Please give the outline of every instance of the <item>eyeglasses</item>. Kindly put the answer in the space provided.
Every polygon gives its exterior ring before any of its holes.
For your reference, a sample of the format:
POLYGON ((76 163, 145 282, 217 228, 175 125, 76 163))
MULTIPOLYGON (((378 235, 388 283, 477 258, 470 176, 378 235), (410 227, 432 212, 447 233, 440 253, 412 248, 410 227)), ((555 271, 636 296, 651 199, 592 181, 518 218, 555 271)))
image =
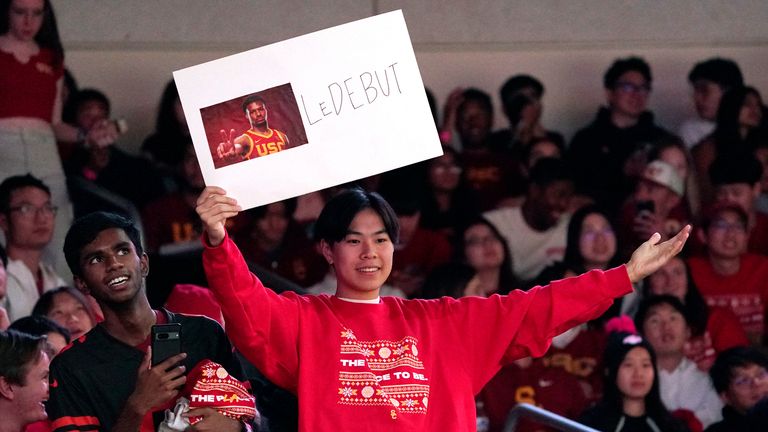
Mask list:
POLYGON ((747 375, 742 375, 735 378, 732 382, 733 386, 741 388, 744 388, 752 384, 758 383, 768 379, 768 372, 764 369, 762 369, 755 374, 751 376, 747 375))
POLYGON ((462 168, 456 165, 448 164, 442 164, 434 166, 434 170, 439 173, 442 173, 447 172, 453 174, 459 174, 462 172, 462 168))
POLYGON ((726 231, 733 231, 742 232, 746 231, 744 224, 740 223, 732 223, 722 220, 714 221, 710 225, 712 229, 726 231))
POLYGON ((620 81, 614 85, 614 90, 626 93, 646 94, 650 92, 651 88, 649 84, 638 85, 630 82, 620 81))
POLYGON ((24 217, 29 217, 34 215, 55 216, 59 208, 50 204, 45 204, 39 207, 31 204, 24 204, 8 208, 10 212, 16 212, 20 213, 24 217))

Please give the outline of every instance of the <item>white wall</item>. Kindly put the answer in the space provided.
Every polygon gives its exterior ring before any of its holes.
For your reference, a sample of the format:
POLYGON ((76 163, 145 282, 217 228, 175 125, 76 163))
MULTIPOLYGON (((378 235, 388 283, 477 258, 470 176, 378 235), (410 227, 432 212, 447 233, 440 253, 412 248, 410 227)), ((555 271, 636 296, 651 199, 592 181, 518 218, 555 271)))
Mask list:
MULTIPOLYGON (((532 73, 546 84, 544 125, 571 135, 575 129, 589 121, 603 98, 602 73, 615 58, 633 54, 645 57, 653 67, 654 87, 651 104, 661 124, 674 130, 682 118, 691 114, 690 93, 685 77, 694 62, 712 56, 730 57, 740 64, 748 82, 768 94, 768 14, 768 1, 716 1, 682 0, 670 2, 619 0, 539 0, 534 2, 501 0, 469 1, 409 0, 266 1, 232 0, 145 0, 128 2, 113 0, 53 0, 67 54, 66 62, 82 86, 103 89, 113 101, 114 117, 126 117, 132 129, 120 145, 135 151, 151 129, 161 91, 174 70, 349 21, 398 8, 403 8, 424 81, 442 103, 452 88, 474 86, 494 95, 505 78, 516 73, 532 73)), ((503 126, 503 119, 497 115, 497 126, 503 126)))

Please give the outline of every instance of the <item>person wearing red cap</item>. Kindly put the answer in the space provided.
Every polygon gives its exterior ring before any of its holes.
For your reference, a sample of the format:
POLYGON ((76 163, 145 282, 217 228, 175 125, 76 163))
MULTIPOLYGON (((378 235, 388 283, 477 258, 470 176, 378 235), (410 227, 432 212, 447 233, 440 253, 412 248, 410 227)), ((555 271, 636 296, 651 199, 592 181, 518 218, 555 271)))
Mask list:
POLYGON ((315 225, 315 237, 326 260, 332 265, 337 277, 336 295, 302 296, 292 293, 277 294, 265 287, 250 271, 225 229, 225 220, 242 210, 220 187, 208 186, 198 199, 197 211, 203 221, 205 250, 202 258, 208 280, 220 303, 234 344, 269 380, 299 396, 299 430, 422 431, 426 430, 461 431, 475 429, 475 395, 502 366, 525 356, 542 356, 554 335, 602 314, 615 299, 633 290, 631 284, 651 273, 681 250, 691 229, 687 226, 675 238, 661 244, 657 234, 637 250, 628 264, 606 271, 597 270, 572 278, 502 296, 409 300, 380 296, 380 288, 391 272, 394 245, 398 240, 398 227, 395 212, 378 194, 356 189, 342 191, 327 203, 315 225))

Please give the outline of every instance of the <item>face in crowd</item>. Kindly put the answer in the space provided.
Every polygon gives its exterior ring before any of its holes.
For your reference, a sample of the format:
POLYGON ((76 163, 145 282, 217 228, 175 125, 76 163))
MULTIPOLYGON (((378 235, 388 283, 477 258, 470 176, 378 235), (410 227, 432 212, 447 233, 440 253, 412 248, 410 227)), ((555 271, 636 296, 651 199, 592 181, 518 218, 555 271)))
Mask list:
POLYGON ((337 288, 336 295, 343 298, 362 299, 370 299, 378 296, 378 292, 391 273, 394 246, 381 217, 376 211, 370 208, 365 208, 356 214, 349 226, 346 234, 340 241, 330 244, 325 241, 321 241, 321 250, 327 261, 333 266, 337 279, 337 288))

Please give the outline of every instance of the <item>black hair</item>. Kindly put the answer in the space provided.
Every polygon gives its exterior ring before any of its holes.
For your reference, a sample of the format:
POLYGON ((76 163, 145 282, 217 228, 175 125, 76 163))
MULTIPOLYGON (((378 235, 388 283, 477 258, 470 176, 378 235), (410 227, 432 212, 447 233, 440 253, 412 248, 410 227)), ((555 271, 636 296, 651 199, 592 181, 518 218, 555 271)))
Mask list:
POLYGON ((651 310, 656 307, 663 304, 669 305, 682 315, 689 329, 691 321, 688 310, 686 309, 681 300, 674 296, 664 294, 666 295, 652 295, 643 299, 640 303, 634 319, 636 328, 642 333, 643 325, 651 310))
POLYGON ((174 80, 172 78, 166 85, 162 93, 155 125, 155 129, 158 134, 174 136, 186 134, 182 130, 185 126, 178 122, 175 112, 175 104, 179 97, 178 90, 174 80))
MULTIPOLYGON (((587 271, 580 248, 580 242, 584 221, 590 214, 597 214, 603 216, 606 220, 613 231, 613 225, 607 211, 596 205, 587 205, 574 212, 570 219, 567 232, 566 248, 564 254, 563 261, 569 269, 578 274, 583 273, 587 271)), ((608 268, 619 265, 620 261, 617 247, 615 252, 608 264, 608 268)))
POLYGON ((744 85, 743 75, 737 63, 730 59, 718 58, 713 58, 697 63, 690 72, 688 76, 688 81, 692 84, 699 80, 707 80, 715 83, 723 90, 727 90, 734 87, 739 87, 744 85))
POLYGON ((297 207, 297 198, 290 198, 285 200, 272 203, 266 205, 260 206, 248 211, 248 213, 254 220, 258 220, 264 218, 267 212, 269 205, 273 204, 282 203, 284 206, 285 211, 285 215, 288 219, 292 219, 295 211, 297 207))
POLYGON ((9 211, 11 196, 15 191, 26 187, 33 187, 41 190, 50 196, 51 194, 49 187, 39 179, 28 173, 24 175, 17 175, 6 178, 0 185, 0 212, 5 213, 9 211))
POLYGON ((465 263, 467 262, 465 251, 466 245, 464 237, 467 230, 472 227, 478 225, 487 226, 495 238, 499 240, 503 247, 504 257, 500 266, 499 273, 499 279, 498 294, 505 294, 515 289, 519 286, 519 282, 512 271, 512 258, 508 243, 494 224, 493 224, 481 215, 476 215, 467 221, 467 223, 459 230, 454 239, 455 243, 453 248, 455 257, 455 261, 465 263))
POLYGON ((530 184, 536 185, 540 187, 545 187, 557 181, 572 181, 573 177, 571 169, 569 165, 564 159, 560 158, 547 157, 539 160, 536 163, 530 170, 529 179, 530 184))
POLYGON ((71 335, 68 329, 67 329, 45 316, 41 315, 31 315, 15 320, 9 327, 9 329, 35 336, 44 336, 50 333, 57 333, 63 336, 67 343, 70 343, 71 339, 71 335))
MULTIPOLYGON (((34 37, 35 42, 42 48, 50 49, 53 53, 53 65, 58 68, 63 66, 64 58, 64 52, 59 34, 54 10, 50 0, 43 0, 43 19, 41 27, 34 37)), ((0 0, 0 30, 0 34, 6 34, 10 29, 10 16, 12 0, 0 0)))
POLYGON ((78 276, 82 275, 80 264, 80 255, 83 248, 90 243, 102 232, 108 229, 119 229, 125 232, 128 237, 133 244, 139 257, 143 254, 140 232, 132 220, 120 215, 103 211, 99 211, 85 215, 75 220, 66 235, 64 245, 64 253, 66 261, 73 275, 78 276))
MULTIPOLYGON (((687 284, 685 296, 682 301, 683 305, 687 312, 688 322, 692 336, 701 336, 705 333, 709 315, 709 308, 694 280, 689 265, 685 259, 679 258, 685 267, 687 284)), ((651 292, 650 278, 646 278, 643 282, 643 299, 656 295, 651 292)))
POLYGON ((77 120, 78 111, 88 102, 94 101, 104 106, 107 116, 109 116, 111 109, 110 101, 104 93, 96 89, 91 88, 87 88, 78 91, 70 95, 63 108, 62 116, 62 120, 69 124, 75 125, 77 120))
POLYGON ((540 99, 544 93, 544 86, 539 80, 532 76, 523 74, 510 77, 502 86, 499 91, 499 95, 504 112, 509 117, 511 124, 517 124, 518 120, 516 121, 512 119, 512 114, 519 111, 515 108, 519 102, 516 101, 522 90, 528 88, 532 88, 536 98, 540 99))
POLYGON ((4 268, 7 268, 8 262, 8 258, 7 253, 3 245, 1 243, 0 245, 0 262, 2 262, 4 268))
POLYGON ((94 326, 97 322, 95 313, 91 305, 83 294, 78 290, 72 287, 66 286, 62 286, 45 292, 39 297, 32 310, 32 315, 48 316, 54 306, 55 297, 60 294, 67 294, 71 296, 81 304, 85 309, 94 326))
POLYGON ((464 263, 447 263, 439 266, 432 270, 427 276, 422 286, 421 293, 421 298, 428 299, 436 299, 446 296, 456 298, 463 297, 465 289, 470 281, 476 274, 475 270, 470 266, 464 263))
POLYGON ((399 243, 399 226, 397 216, 389 204, 377 192, 368 192, 358 187, 342 190, 327 202, 320 214, 314 226, 314 241, 324 241, 331 245, 340 241, 347 235, 350 224, 357 214, 366 209, 372 209, 381 217, 386 231, 393 243, 399 243))
POLYGON ((719 353, 709 372, 715 390, 718 394, 727 390, 734 376, 735 368, 739 367, 744 368, 748 367, 752 365, 756 365, 768 370, 768 357, 764 353, 757 349, 752 347, 733 347, 719 353))
POLYGON ((462 92, 463 100, 457 109, 458 118, 460 118, 467 104, 471 102, 475 102, 479 104, 484 111, 493 116, 493 106, 491 98, 489 94, 477 88, 468 88, 462 92))
POLYGON ((247 108, 250 104, 259 102, 266 106, 266 102, 265 101, 262 97, 257 94, 253 94, 248 96, 243 100, 242 105, 242 110, 247 113, 247 108))
POLYGON ((761 163, 757 159, 753 153, 738 152, 736 153, 724 154, 720 155, 713 161, 708 170, 711 183, 715 186, 743 183, 753 186, 761 181, 763 173, 763 168, 761 163))
POLYGON ((614 89, 615 86, 620 77, 627 72, 634 71, 640 73, 646 81, 649 86, 652 82, 652 77, 650 68, 647 62, 643 59, 639 57, 628 57, 615 60, 614 62, 604 74, 603 83, 605 89, 614 89))
POLYGON ((716 117, 716 127, 713 133, 715 141, 717 155, 729 152, 751 152, 750 145, 759 133, 759 127, 755 128, 749 132, 746 137, 742 137, 741 132, 740 119, 739 121, 741 111, 746 99, 750 95, 755 95, 762 102, 762 98, 758 90, 753 87, 745 86, 731 88, 725 92, 721 98, 716 117))
POLYGON ((653 383, 650 391, 645 397, 645 403, 646 415, 655 421, 660 422, 661 430, 669 430, 664 427, 668 422, 673 422, 673 418, 664 405, 660 397, 659 376, 655 352, 646 339, 641 336, 624 332, 615 332, 608 335, 603 362, 605 369, 605 376, 602 404, 611 408, 610 412, 623 413, 623 396, 617 384, 618 371, 627 354, 633 349, 639 347, 644 349, 649 353, 653 367, 654 373, 653 383))
POLYGON ((26 385, 25 378, 31 364, 39 359, 45 348, 45 337, 34 336, 13 330, 0 331, 0 375, 10 383, 22 386, 26 385))
POLYGON ((541 81, 531 75, 523 74, 518 74, 507 79, 500 89, 499 95, 502 102, 506 101, 508 97, 513 96, 526 88, 532 88, 539 99, 544 93, 545 89, 541 81))

